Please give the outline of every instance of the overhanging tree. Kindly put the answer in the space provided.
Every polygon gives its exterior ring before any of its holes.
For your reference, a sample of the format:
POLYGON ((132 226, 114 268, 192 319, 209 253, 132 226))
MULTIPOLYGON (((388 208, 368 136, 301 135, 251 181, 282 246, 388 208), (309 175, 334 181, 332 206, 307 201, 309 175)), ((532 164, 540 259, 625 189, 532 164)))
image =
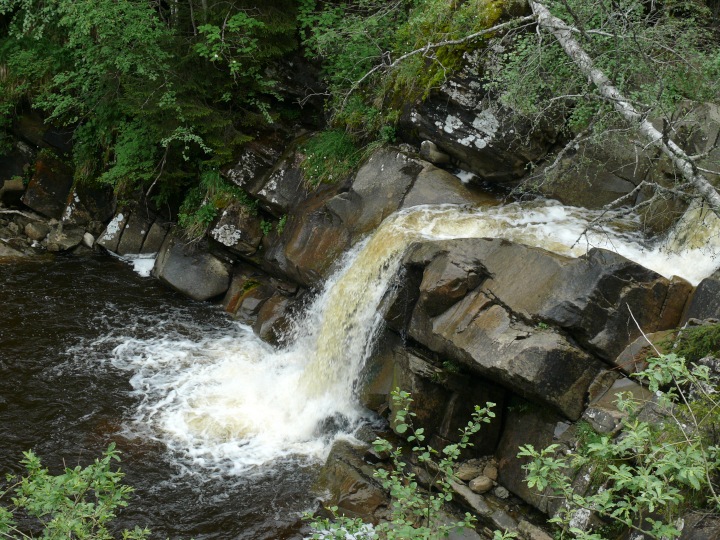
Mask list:
MULTIPOLYGON (((536 119, 564 119, 568 144, 551 159, 547 172, 581 141, 601 142, 621 130, 632 133, 639 151, 652 159, 661 153, 671 161, 679 181, 673 186, 643 183, 630 195, 634 195, 647 186, 657 194, 703 199, 716 213, 720 212, 720 197, 707 176, 708 171, 697 165, 704 156, 689 156, 676 139, 675 122, 678 110, 704 103, 720 103, 720 90, 715 82, 720 78, 720 46, 709 25, 713 17, 703 0, 604 0, 488 1, 473 3, 483 25, 461 33, 452 23, 427 27, 432 31, 409 48, 387 37, 383 47, 378 42, 375 53, 356 62, 355 67, 364 62, 367 68, 343 84, 335 81, 335 105, 340 107, 337 116, 342 120, 359 100, 387 103, 387 87, 414 63, 417 77, 422 78, 424 69, 443 75, 429 82, 439 87, 456 66, 453 62, 465 50, 481 50, 493 56, 485 69, 498 99, 518 112, 536 119)), ((433 1, 419 0, 409 9, 408 22, 433 1)), ((449 5, 456 17, 467 3, 449 5)), ((331 63, 341 58, 333 51, 324 50, 331 63)), ((363 25, 355 22, 352 30, 358 34, 363 25)), ((629 202, 629 195, 615 204, 629 202)))

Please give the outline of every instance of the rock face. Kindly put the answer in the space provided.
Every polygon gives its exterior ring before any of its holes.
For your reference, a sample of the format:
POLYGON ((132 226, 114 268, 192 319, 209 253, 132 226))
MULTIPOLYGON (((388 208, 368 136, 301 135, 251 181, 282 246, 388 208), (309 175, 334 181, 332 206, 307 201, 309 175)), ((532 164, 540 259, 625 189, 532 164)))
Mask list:
POLYGON ((439 90, 432 93, 428 99, 405 110, 400 122, 400 130, 406 139, 418 144, 427 139, 436 145, 436 149, 447 155, 462 168, 472 172, 485 180, 502 183, 516 181, 525 174, 527 163, 543 157, 551 147, 556 137, 555 129, 549 126, 542 130, 535 129, 530 137, 531 124, 512 111, 501 106, 489 99, 483 85, 481 61, 479 56, 466 55, 463 68, 456 73, 439 90))
POLYGON ((356 241, 374 229, 388 216, 400 208, 432 203, 487 204, 489 199, 461 183, 458 178, 422 160, 410 156, 394 148, 384 148, 376 151, 360 169, 349 186, 337 186, 327 193, 322 192, 310 197, 293 211, 278 242, 271 246, 265 254, 266 268, 279 269, 289 278, 305 286, 314 285, 329 273, 340 256, 356 241))
POLYGON ((35 167, 35 172, 22 199, 23 203, 40 214, 50 218, 61 219, 65 210, 67 200, 73 184, 73 174, 69 167, 58 159, 49 154, 37 160, 35 167))
POLYGON ((260 218, 250 210, 247 205, 240 203, 234 203, 224 210, 210 232, 211 237, 234 253, 241 255, 251 255, 256 252, 261 242, 263 234, 261 229, 260 218))
POLYGON ((142 253, 143 254, 157 253, 161 248, 171 226, 165 220, 158 218, 141 205, 134 208, 125 207, 116 214, 99 237, 96 243, 108 250, 121 255, 142 253))
POLYGON ((330 492, 331 504, 338 506, 343 514, 355 517, 361 517, 367 521, 375 521, 375 514, 379 508, 386 506, 388 502, 386 492, 373 477, 373 468, 363 460, 361 449, 354 447, 345 441, 337 441, 333 447, 321 475, 320 482, 321 486, 330 492))
POLYGON ((452 359, 481 377, 496 381, 535 401, 547 404, 575 420, 583 411, 587 388, 604 366, 594 355, 611 362, 639 333, 632 324, 626 303, 635 314, 641 327, 654 329, 671 327, 678 323, 689 287, 686 282, 672 282, 621 257, 602 250, 591 250, 586 257, 570 259, 541 250, 500 240, 466 239, 416 244, 404 258, 405 283, 386 297, 386 319, 391 327, 443 357, 452 359), (533 280, 517 280, 518 275, 533 275, 533 280))
POLYGON ((291 142, 277 134, 265 140, 249 143, 239 157, 235 166, 225 171, 225 176, 256 198, 262 209, 279 218, 291 210, 307 196, 307 186, 300 164, 304 157, 296 148, 304 139, 303 136, 291 142), (284 152, 280 152, 277 148, 285 148, 284 152))
MULTIPOLYGON (((627 134, 619 133, 600 147, 596 145, 588 145, 587 141, 579 143, 553 170, 540 172, 539 191, 545 196, 559 200, 565 204, 590 208, 599 208, 629 193, 649 175, 653 164, 650 159, 635 150, 634 143, 627 134)), ((633 204, 637 198, 636 194, 628 203, 633 204)))
POLYGON ((230 269, 229 265, 206 251, 199 250, 192 253, 176 236, 169 235, 162 248, 153 269, 153 275, 176 290, 196 300, 207 300, 224 294, 228 288, 230 281, 230 269))
POLYGON ((392 421, 396 406, 386 398, 395 387, 421 397, 413 405, 416 426, 424 428, 429 444, 435 448, 442 448, 459 440, 459 430, 466 426, 476 404, 495 403, 493 411, 496 415, 492 421, 483 425, 481 431, 472 438, 473 451, 482 454, 494 453, 500 434, 506 390, 492 383, 468 377, 452 359, 442 356, 435 360, 420 356, 421 352, 410 349, 393 332, 388 332, 382 337, 379 350, 365 370, 361 398, 366 405, 378 411, 389 405, 392 421))

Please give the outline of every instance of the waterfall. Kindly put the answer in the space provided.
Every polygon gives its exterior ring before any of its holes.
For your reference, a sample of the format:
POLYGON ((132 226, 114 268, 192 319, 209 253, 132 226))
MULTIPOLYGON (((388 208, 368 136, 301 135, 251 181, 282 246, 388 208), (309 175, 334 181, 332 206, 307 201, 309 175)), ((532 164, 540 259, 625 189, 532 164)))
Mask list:
POLYGON ((715 269, 716 263, 704 249, 706 242, 681 252, 670 245, 651 247, 644 243, 636 220, 617 216, 601 234, 585 231, 595 213, 546 201, 476 209, 442 206, 415 207, 389 216, 371 237, 355 246, 345 257, 340 268, 327 281, 323 289, 296 322, 289 344, 277 350, 258 339, 247 326, 238 324, 233 335, 210 335, 196 343, 169 334, 143 339, 127 339, 113 350, 113 365, 132 372, 131 385, 141 400, 133 422, 127 426, 128 434, 162 440, 168 447, 194 464, 234 472, 246 472, 266 462, 281 459, 317 459, 325 456, 334 437, 346 436, 366 415, 353 396, 353 387, 383 322, 377 306, 397 273, 403 253, 411 243, 423 239, 444 239, 470 237, 500 237, 570 256, 582 256, 591 246, 611 249, 668 277, 675 274, 696 283, 715 269), (335 429, 322 431, 328 419, 333 419, 335 429))

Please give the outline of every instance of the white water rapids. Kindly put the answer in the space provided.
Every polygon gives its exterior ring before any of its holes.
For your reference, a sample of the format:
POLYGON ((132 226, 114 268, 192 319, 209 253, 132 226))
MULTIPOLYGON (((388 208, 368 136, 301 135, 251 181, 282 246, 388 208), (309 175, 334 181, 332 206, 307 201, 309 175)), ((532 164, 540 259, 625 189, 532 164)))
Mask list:
POLYGON ((419 239, 444 239, 470 237, 500 237, 572 256, 582 256, 591 246, 611 249, 668 277, 676 274, 696 283, 719 265, 712 256, 720 250, 714 229, 708 226, 695 244, 683 251, 672 250, 672 242, 688 242, 684 237, 654 249, 643 244, 635 222, 620 219, 603 235, 582 234, 594 213, 549 202, 535 202, 469 210, 456 207, 416 207, 390 216, 370 238, 350 250, 340 268, 298 320, 285 348, 276 349, 260 341, 247 326, 238 325, 235 335, 209 336, 197 342, 169 337, 127 340, 113 350, 113 365, 132 372, 131 384, 141 400, 133 422, 126 427, 128 432, 161 440, 191 463, 232 472, 246 472, 270 461, 288 458, 323 458, 333 437, 344 436, 321 426, 331 417, 349 432, 365 414, 354 397, 354 384, 382 323, 376 307, 396 274, 404 249, 419 239))

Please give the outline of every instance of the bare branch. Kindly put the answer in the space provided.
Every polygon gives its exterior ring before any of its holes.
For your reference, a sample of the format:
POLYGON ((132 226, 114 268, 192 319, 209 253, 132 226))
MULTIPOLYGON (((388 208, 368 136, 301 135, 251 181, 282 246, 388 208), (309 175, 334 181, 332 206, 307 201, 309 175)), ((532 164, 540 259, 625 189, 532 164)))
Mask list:
POLYGON ((405 54, 399 57, 390 64, 381 63, 370 70, 353 84, 347 92, 343 101, 343 107, 352 93, 367 79, 373 74, 382 69, 389 70, 395 67, 408 58, 421 53, 425 55, 429 52, 444 47, 449 46, 460 45, 474 40, 486 35, 511 27, 518 27, 535 20, 535 15, 528 15, 518 19, 514 19, 454 40, 447 40, 428 44, 421 48, 416 49, 405 54))
POLYGON ((605 74, 595 66, 594 62, 572 35, 573 31, 566 23, 551 14, 544 4, 531 0, 530 4, 537 19, 538 25, 553 34, 565 52, 594 84, 601 95, 614 101, 614 108, 624 119, 636 125, 640 134, 647 141, 649 146, 655 146, 668 156, 682 175, 707 202, 715 214, 720 217, 720 195, 698 169, 696 165, 680 147, 672 139, 667 138, 650 123, 611 82, 605 74))

